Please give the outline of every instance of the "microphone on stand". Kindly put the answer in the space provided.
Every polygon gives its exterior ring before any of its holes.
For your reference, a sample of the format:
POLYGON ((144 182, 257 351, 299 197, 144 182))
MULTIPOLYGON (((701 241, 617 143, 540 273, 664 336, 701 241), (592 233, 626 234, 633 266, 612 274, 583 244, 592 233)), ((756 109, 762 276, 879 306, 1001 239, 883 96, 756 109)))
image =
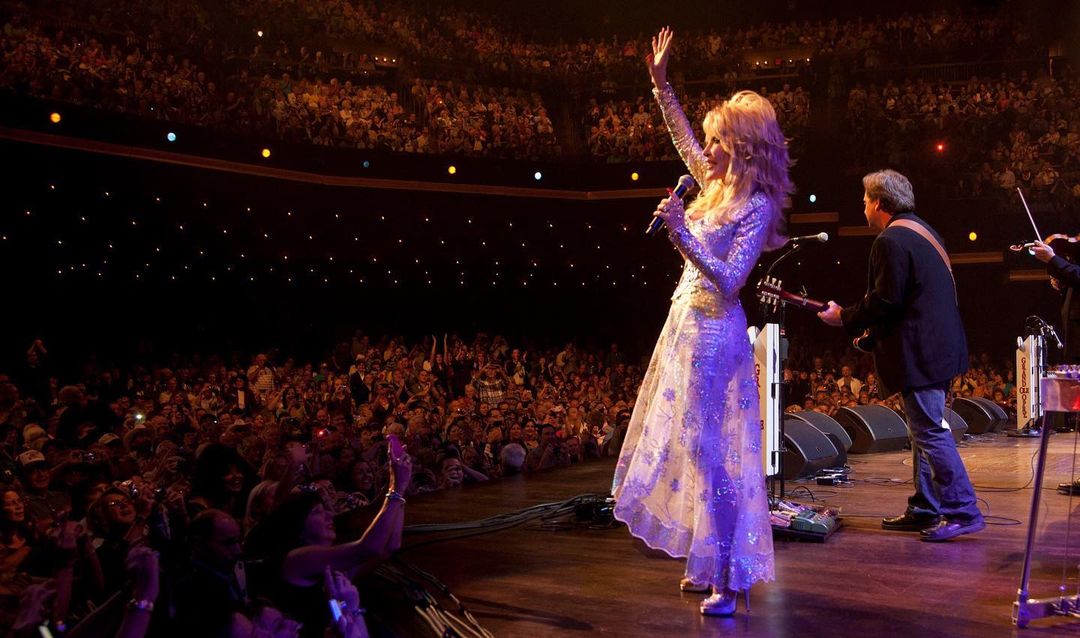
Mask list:
POLYGON ((1047 336, 1052 339, 1056 346, 1059 350, 1064 349, 1064 343, 1060 339, 1058 335, 1052 325, 1046 324, 1045 328, 1047 336))
POLYGON ((789 243, 796 244, 807 242, 813 242, 824 243, 829 240, 829 235, 825 232, 820 232, 820 233, 809 235, 793 237, 789 239, 789 243))
POLYGON ((1032 315, 1027 318, 1028 329, 1041 335, 1049 339, 1056 348, 1060 349, 1064 349, 1064 344, 1062 343, 1053 326, 1038 316, 1032 315))
MULTIPOLYGON (((672 196, 682 199, 687 193, 697 185, 692 176, 688 175, 684 175, 679 178, 677 185, 672 192, 672 196)), ((664 225, 664 220, 660 217, 653 217, 645 232, 646 236, 652 236, 664 225)))

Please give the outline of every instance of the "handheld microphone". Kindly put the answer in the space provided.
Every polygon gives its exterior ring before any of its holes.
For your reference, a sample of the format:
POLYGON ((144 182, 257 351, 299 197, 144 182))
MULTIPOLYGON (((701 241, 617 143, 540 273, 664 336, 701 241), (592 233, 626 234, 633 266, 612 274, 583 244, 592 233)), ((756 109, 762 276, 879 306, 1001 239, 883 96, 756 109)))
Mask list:
MULTIPOLYGON (((680 177, 676 186, 672 192, 672 196, 682 199, 687 193, 697 185, 692 176, 688 175, 684 175, 680 177)), ((664 220, 660 217, 653 217, 645 232, 646 236, 652 236, 664 225, 664 220)))
POLYGON ((829 240, 829 236, 826 232, 817 233, 817 234, 793 237, 789 239, 789 243, 796 244, 806 242, 815 242, 824 243, 829 240))

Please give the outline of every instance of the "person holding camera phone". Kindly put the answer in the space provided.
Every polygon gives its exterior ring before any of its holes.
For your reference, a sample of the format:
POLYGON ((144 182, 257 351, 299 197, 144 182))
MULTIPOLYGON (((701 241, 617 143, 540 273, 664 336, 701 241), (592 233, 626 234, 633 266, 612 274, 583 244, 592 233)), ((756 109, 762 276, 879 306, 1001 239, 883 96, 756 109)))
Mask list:
POLYGON ((627 524, 632 534, 672 556, 688 558, 681 590, 713 593, 699 605, 702 615, 732 615, 739 592, 747 597, 754 582, 774 580, 773 546, 764 473, 761 460, 758 397, 751 346, 746 337, 747 322, 738 295, 762 252, 785 245, 783 209, 792 190, 787 143, 770 102, 752 91, 741 91, 711 110, 704 118, 705 148, 700 145, 665 76, 674 33, 666 27, 657 34, 646 62, 654 85, 653 92, 677 151, 702 190, 689 207, 675 195, 661 201, 655 214, 667 225, 668 237, 684 258, 684 269, 636 401, 614 477, 615 518, 627 524))

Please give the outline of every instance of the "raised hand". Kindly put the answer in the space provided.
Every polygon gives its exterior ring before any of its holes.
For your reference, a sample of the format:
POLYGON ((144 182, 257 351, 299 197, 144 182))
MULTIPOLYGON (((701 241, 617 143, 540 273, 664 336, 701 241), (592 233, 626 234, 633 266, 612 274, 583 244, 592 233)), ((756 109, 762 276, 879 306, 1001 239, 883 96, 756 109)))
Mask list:
POLYGON ((404 454, 396 460, 391 453, 389 456, 390 473, 389 490, 404 494, 410 484, 412 473, 412 461, 408 454, 404 454))
POLYGON ((668 27, 664 27, 652 39, 652 52, 646 55, 646 62, 653 84, 658 88, 662 88, 666 82, 666 72, 673 35, 673 31, 668 27))
POLYGON ((133 594, 136 599, 155 601, 159 592, 159 560, 157 552, 144 545, 138 545, 129 550, 125 560, 125 566, 133 582, 133 594))

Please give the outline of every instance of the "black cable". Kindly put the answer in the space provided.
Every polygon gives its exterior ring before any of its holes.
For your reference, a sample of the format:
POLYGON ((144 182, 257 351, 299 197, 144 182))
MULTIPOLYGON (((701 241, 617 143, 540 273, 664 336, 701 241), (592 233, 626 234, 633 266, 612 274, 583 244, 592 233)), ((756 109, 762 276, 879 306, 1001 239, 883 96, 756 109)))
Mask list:
POLYGON ((410 534, 420 534, 467 530, 461 534, 440 536, 429 540, 410 544, 400 550, 405 551, 432 544, 507 530, 536 519, 562 516, 574 512, 576 507, 582 504, 592 502, 605 502, 610 495, 599 493, 585 493, 560 502, 546 503, 530 507, 514 512, 496 515, 488 518, 459 523, 405 526, 404 532, 410 534))
POLYGON ((893 478, 881 477, 869 477, 862 479, 850 479, 854 482, 861 482, 881 487, 890 486, 901 486, 913 483, 913 479, 902 480, 893 478))
POLYGON ((979 491, 983 491, 997 493, 1004 493, 1021 491, 1027 488, 1034 481, 1035 475, 1035 467, 1034 469, 1035 460, 1039 452, 1039 448, 1036 448, 1031 457, 1030 462, 1031 473, 1028 480, 1023 486, 1017 487, 989 486, 983 486, 973 485, 973 488, 979 491))
POLYGON ((491 638, 492 634, 482 626, 445 584, 433 575, 396 556, 391 563, 385 563, 377 571, 382 577, 403 587, 417 613, 431 629, 433 635, 450 638, 491 638), (456 612, 464 617, 460 618, 445 609, 437 599, 419 582, 405 572, 408 571, 431 584, 457 607, 456 612))

